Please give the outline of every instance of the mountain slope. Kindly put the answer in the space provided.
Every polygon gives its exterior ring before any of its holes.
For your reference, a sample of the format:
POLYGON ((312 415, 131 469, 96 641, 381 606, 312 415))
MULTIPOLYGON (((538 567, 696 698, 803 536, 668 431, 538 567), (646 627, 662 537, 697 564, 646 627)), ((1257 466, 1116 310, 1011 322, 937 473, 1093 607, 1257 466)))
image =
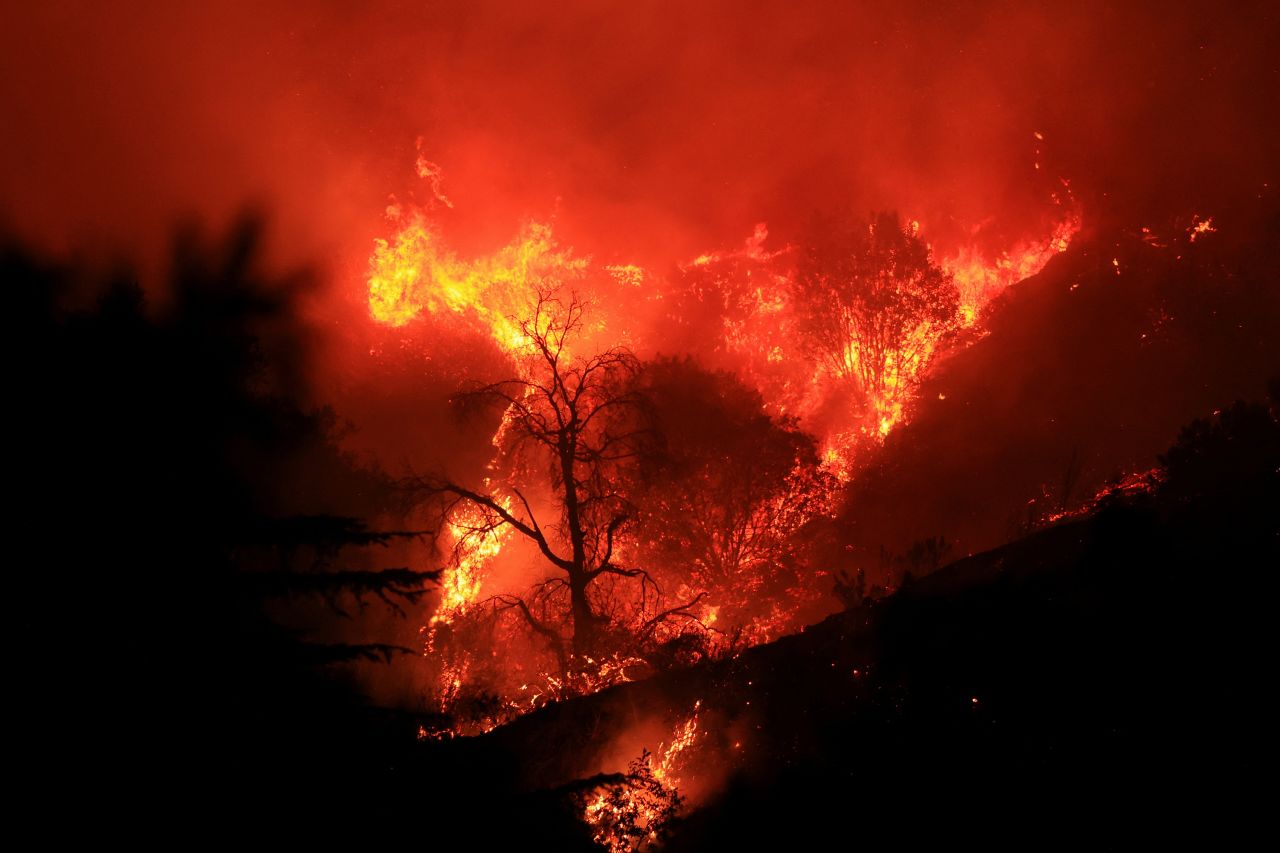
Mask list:
POLYGON ((1213 218, 1214 231, 1189 235, 1190 215, 1149 222, 1104 222, 1091 229, 1036 276, 1013 287, 987 313, 988 336, 939 364, 923 387, 915 413, 889 439, 871 468, 855 477, 842 518, 843 538, 862 547, 867 570, 874 572, 881 545, 898 554, 920 538, 945 535, 957 556, 984 550, 1016 537, 1033 520, 1079 503, 1118 476, 1149 469, 1182 423, 1255 394, 1280 368, 1280 211, 1274 200, 1261 199, 1213 218))
POLYGON ((670 849, 748 849, 870 832, 904 834, 955 830, 957 820, 987 828, 1037 821, 1042 838, 1055 837, 1065 822, 1077 829, 1160 819, 1165 830, 1179 828, 1169 815, 1216 821, 1229 814, 1236 830, 1263 819, 1252 780, 1269 765, 1262 746, 1273 712, 1267 681, 1275 566, 1280 564, 1280 433, 1273 408, 1239 405, 1188 433, 1170 455, 1167 478, 1156 492, 1107 502, 1093 515, 952 564, 873 607, 838 614, 801 634, 715 662, 546 708, 482 738, 424 746, 406 777, 419 802, 434 802, 452 816, 505 814, 500 826, 485 823, 486 841, 554 843, 561 850, 589 844, 580 822, 581 792, 661 740, 698 700, 700 735, 677 773, 689 807, 672 829, 670 849))

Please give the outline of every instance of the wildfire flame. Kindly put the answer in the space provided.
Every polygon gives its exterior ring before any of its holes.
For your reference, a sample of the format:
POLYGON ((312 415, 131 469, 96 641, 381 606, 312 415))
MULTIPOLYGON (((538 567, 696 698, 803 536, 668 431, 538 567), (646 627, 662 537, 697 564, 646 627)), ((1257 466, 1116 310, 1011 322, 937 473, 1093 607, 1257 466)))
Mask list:
POLYGON ((488 331, 499 345, 511 351, 528 343, 515 318, 526 315, 539 286, 554 285, 580 277, 587 267, 588 259, 574 257, 572 250, 557 246, 550 225, 529 222, 510 244, 489 255, 468 261, 456 257, 423 213, 415 213, 391 240, 378 239, 370 261, 368 284, 370 312, 376 321, 395 327, 406 325, 424 312, 456 315, 488 331))
POLYGON ((1072 208, 1046 238, 1024 241, 991 260, 974 245, 967 246, 942 261, 942 267, 953 275, 961 298, 960 310, 964 324, 970 327, 976 322, 980 312, 991 300, 1014 284, 1039 273, 1053 256, 1066 251, 1081 226, 1080 214, 1072 208))
MULTIPOLYGON (((710 342, 745 381, 758 387, 770 412, 797 416, 803 427, 832 400, 838 377, 807 354, 794 306, 796 276, 792 247, 767 248, 768 228, 761 222, 737 249, 702 253, 667 277, 633 264, 592 265, 591 259, 559 244, 550 225, 528 222, 511 242, 486 255, 462 259, 450 248, 432 217, 422 210, 407 214, 396 204, 388 212, 397 228, 392 237, 375 241, 368 272, 368 305, 373 320, 388 327, 404 327, 425 314, 468 325, 487 337, 518 364, 530 343, 519 323, 530 315, 539 293, 564 287, 600 287, 615 300, 593 299, 592 334, 607 334, 609 346, 621 339, 661 347, 663 340, 645 341, 663 332, 643 329, 626 299, 660 300, 675 292, 679 275, 695 282, 701 305, 720 311, 719 339, 710 342)), ((855 456, 866 442, 880 442, 907 416, 920 382, 941 342, 942 330, 924 321, 907 335, 900 352, 888 353, 882 387, 865 390, 865 411, 839 423, 815 429, 830 489, 853 476, 855 456)), ((1056 255, 1065 252, 1082 225, 1078 210, 1068 204, 1047 235, 1023 241, 993 257, 974 243, 943 256, 937 263, 953 278, 960 296, 959 327, 977 327, 984 307, 1012 285, 1039 272, 1056 255)), ((440 602, 425 628, 427 651, 439 652, 437 640, 477 605, 491 563, 499 557, 510 531, 505 526, 488 527, 478 510, 458 508, 446 524, 455 555, 442 576, 440 602)), ((500 707, 470 729, 482 732, 545 703, 625 681, 642 661, 621 657, 575 673, 523 673, 507 692, 499 691, 500 707)), ((752 645, 794 630, 795 614, 813 590, 800 590, 740 627, 741 642, 752 645)), ((463 648, 440 667, 436 690, 444 712, 459 697, 477 661, 463 648)), ((651 763, 654 780, 666 785, 686 737, 676 736, 651 763)), ((437 206, 452 207, 440 188, 441 167, 419 156, 417 170, 430 184, 437 206)), ((703 601, 703 627, 722 621, 721 601, 703 601)), ((1191 239, 1214 230, 1211 219, 1193 220, 1191 239)), ((913 236, 928 230, 914 219, 908 225, 913 236)), ((510 418, 505 418, 493 442, 499 446, 510 418)), ((861 354, 850 350, 844 359, 855 366, 861 354)), ((696 730, 696 712, 687 735, 696 730)), ((630 546, 620 540, 618 554, 630 546)))
POLYGON ((1190 242, 1194 243, 1197 239, 1205 234, 1216 232, 1217 228, 1213 226, 1213 221, 1212 217, 1207 217, 1201 221, 1198 216, 1193 216, 1193 225, 1187 229, 1190 242))
POLYGON ((700 739, 699 716, 701 700, 694 703, 693 713, 673 730, 671 739, 663 744, 653 753, 646 752, 633 763, 627 780, 599 791, 586 805, 583 816, 585 822, 593 831, 593 840, 610 853, 626 853, 657 841, 662 828, 675 814, 681 802, 677 773, 681 771, 685 762, 685 753, 700 739))
POLYGON ((485 565, 500 553, 511 530, 505 527, 490 528, 484 515, 475 507, 463 506, 456 510, 446 526, 454 545, 454 559, 441 576, 441 604, 431 623, 448 623, 464 613, 477 600, 483 579, 482 572, 485 565))

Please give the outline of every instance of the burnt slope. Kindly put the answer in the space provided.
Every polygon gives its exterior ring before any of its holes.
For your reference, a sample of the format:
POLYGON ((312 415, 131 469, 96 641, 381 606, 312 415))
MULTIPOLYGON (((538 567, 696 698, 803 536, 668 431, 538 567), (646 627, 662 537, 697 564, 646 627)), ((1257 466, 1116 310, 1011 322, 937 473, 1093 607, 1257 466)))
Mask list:
POLYGON ((672 828, 669 850, 795 848, 929 835, 1039 843, 1078 833, 1105 840, 1117 828, 1152 835, 1181 835, 1194 826, 1222 834, 1249 831, 1268 817, 1256 781, 1270 766, 1272 612, 1280 539, 1280 406, 1271 406, 1238 404, 1188 429, 1164 458, 1168 476, 1157 490, 1107 502, 1090 517, 1046 529, 1006 546, 958 561, 874 606, 839 614, 797 635, 714 662, 543 708, 481 738, 413 743, 413 720, 392 716, 349 720, 311 743, 305 762, 242 778, 218 800, 242 825, 276 824, 307 833, 356 829, 363 835, 454 838, 460 832, 476 849, 593 849, 582 823, 582 792, 657 741, 701 699, 701 736, 678 777, 691 806, 672 828))
POLYGON ((1033 842, 1120 825, 1148 833, 1180 833, 1192 824, 1223 832, 1244 830, 1265 818, 1254 781, 1270 765, 1264 742, 1274 708, 1267 698, 1275 567, 1280 556, 1280 430, 1274 406, 1236 404, 1217 419, 1196 423, 1165 457, 1168 478, 1154 492, 1113 500, 1088 517, 954 563, 870 608, 838 614, 802 633, 716 662, 546 708, 482 738, 424 746, 402 769, 399 793, 452 817, 481 821, 484 845, 547 843, 566 850, 588 845, 573 792, 600 770, 617 770, 655 736, 645 721, 677 719, 700 698, 704 734, 680 778, 694 805, 675 826, 669 849, 758 849, 768 841, 793 846, 807 840, 980 831, 985 839, 1015 826, 1031 828, 1033 842))
POLYGON ((675 828, 671 849, 756 849, 769 838, 783 843, 868 830, 916 833, 1015 824, 1036 821, 1047 839, 1061 829, 1161 821, 1155 829, 1180 831, 1186 820, 1242 828, 1262 819, 1253 779, 1269 765, 1264 743, 1272 706, 1266 700, 1275 565, 1280 565, 1280 430, 1264 406, 1240 406, 1190 432, 1169 456, 1169 477, 1156 493, 1103 505, 1094 515, 952 564, 874 607, 839 614, 804 632, 734 658, 550 707, 484 738, 425 749, 422 768, 450 766, 457 779, 482 766, 497 800, 563 845, 582 840, 566 791, 576 774, 588 775, 626 728, 701 698, 706 733, 684 777, 700 801, 675 828))
POLYGON ((987 311, 988 336, 939 364, 923 387, 915 413, 891 434, 871 469, 855 478, 842 519, 845 540, 865 547, 872 571, 881 545, 899 553, 917 540, 941 534, 954 543, 956 555, 975 553, 1018 537, 1028 520, 1080 503, 1113 477, 1150 468, 1182 423, 1254 394, 1280 367, 1280 208, 1268 197, 1213 210, 1215 230, 1190 241, 1191 213, 1118 223, 1104 218, 1036 276, 1013 287, 987 311))

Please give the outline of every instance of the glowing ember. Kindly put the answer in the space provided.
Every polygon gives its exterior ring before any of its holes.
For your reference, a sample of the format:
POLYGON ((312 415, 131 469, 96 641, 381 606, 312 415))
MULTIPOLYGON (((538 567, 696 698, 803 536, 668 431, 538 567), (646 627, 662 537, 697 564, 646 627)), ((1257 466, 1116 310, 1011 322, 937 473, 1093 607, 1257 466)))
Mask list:
POLYGON ((1218 231, 1213 225, 1212 217, 1207 217, 1203 220, 1199 220, 1198 216, 1193 216, 1193 225, 1187 229, 1190 242, 1194 243, 1197 239, 1205 234, 1218 231))

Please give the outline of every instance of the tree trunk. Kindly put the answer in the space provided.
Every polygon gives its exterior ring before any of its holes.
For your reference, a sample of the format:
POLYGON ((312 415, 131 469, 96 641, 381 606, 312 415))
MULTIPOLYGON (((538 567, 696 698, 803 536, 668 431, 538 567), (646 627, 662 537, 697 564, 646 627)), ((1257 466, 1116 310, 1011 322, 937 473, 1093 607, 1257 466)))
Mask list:
POLYGON ((589 582, 585 551, 585 539, 582 527, 575 475, 575 460, 576 436, 564 435, 558 446, 564 487, 566 520, 572 547, 572 567, 569 572, 572 625, 572 648, 574 656, 581 657, 590 654, 593 643, 594 618, 587 595, 587 590, 589 582))
POLYGON ((571 606, 573 625, 572 650, 575 657, 582 657, 590 655, 594 641, 593 632, 595 618, 586 595, 587 585, 584 574, 581 578, 570 580, 571 606))

